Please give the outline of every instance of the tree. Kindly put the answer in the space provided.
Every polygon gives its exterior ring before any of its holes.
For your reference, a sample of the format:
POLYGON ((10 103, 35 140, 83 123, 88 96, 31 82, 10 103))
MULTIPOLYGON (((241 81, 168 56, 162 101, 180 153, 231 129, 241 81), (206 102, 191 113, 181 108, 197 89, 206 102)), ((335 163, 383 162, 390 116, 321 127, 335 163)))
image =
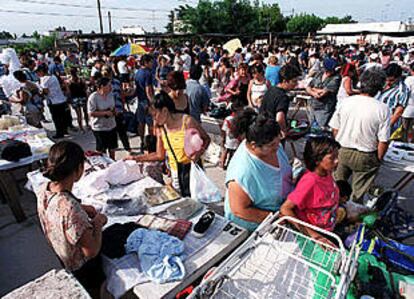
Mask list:
POLYGON ((39 31, 35 31, 32 33, 32 37, 36 39, 37 40, 39 40, 41 36, 40 35, 38 32, 39 31))
POLYGON ((264 4, 259 7, 257 2, 257 6, 259 18, 258 20, 259 24, 259 31, 264 32, 283 32, 286 28, 286 23, 284 18, 281 12, 278 4, 274 4, 270 5, 264 4))
POLYGON ((312 15, 306 14, 301 14, 293 17, 287 22, 286 26, 288 31, 291 32, 304 33, 315 32, 321 29, 322 29, 325 24, 325 20, 313 14, 312 15))
POLYGON ((243 34, 254 34, 259 32, 272 31, 282 31, 285 27, 285 23, 278 4, 268 5, 262 4, 257 0, 252 3, 248 0, 222 0, 218 1, 200 0, 197 6, 193 7, 187 6, 181 6, 175 10, 175 19, 171 12, 169 17, 170 21, 166 28, 168 32, 172 32, 173 28, 173 22, 181 21, 190 32, 199 34, 206 33, 243 34))
POLYGON ((335 16, 327 17, 325 20, 325 24, 344 24, 357 23, 356 21, 352 19, 352 16, 348 15, 347 16, 340 18, 335 16))
POLYGON ((9 32, 5 31, 1 31, 0 34, 0 39, 14 39, 14 36, 9 32))

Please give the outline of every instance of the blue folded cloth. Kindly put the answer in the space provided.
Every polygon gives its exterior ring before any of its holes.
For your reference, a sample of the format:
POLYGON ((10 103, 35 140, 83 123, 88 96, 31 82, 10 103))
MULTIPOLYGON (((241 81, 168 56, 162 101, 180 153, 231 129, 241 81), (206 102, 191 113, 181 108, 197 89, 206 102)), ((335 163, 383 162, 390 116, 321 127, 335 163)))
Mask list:
POLYGON ((153 230, 141 229, 137 229, 130 234, 126 242, 125 247, 126 253, 136 253, 139 259, 141 268, 145 275, 154 282, 160 283, 164 283, 181 280, 185 277, 185 268, 180 256, 184 251, 184 242, 175 237, 169 235, 163 232, 153 230))

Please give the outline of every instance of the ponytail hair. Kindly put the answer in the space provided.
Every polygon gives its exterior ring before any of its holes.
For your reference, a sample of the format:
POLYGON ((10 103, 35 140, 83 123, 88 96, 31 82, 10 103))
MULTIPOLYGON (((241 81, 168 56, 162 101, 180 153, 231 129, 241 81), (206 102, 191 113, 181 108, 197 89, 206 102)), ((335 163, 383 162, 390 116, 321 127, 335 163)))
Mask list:
POLYGON ((238 115, 236 117, 234 121, 235 125, 233 130, 233 134, 238 138, 241 139, 245 138, 248 143, 254 142, 257 146, 262 146, 271 142, 280 135, 280 127, 276 121, 268 115, 263 113, 257 114, 253 109, 247 108, 249 109, 244 110, 238 115))
POLYGON ((54 182, 58 182, 63 180, 71 175, 78 170, 80 165, 82 165, 85 161, 85 157, 83 149, 76 143, 69 141, 62 141, 53 145, 50 149, 46 168, 42 175, 54 182))
POLYGON ((174 102, 169 95, 165 91, 161 91, 161 92, 155 95, 153 105, 152 103, 153 108, 157 109, 158 110, 162 110, 163 108, 167 108, 167 110, 171 113, 175 113, 176 111, 175 104, 174 102))

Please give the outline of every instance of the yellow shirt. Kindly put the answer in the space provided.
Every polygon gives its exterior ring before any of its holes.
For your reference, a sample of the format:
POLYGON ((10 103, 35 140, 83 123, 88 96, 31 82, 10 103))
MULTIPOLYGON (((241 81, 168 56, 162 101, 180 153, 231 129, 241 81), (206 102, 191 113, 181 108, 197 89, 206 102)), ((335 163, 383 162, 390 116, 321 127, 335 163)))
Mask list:
MULTIPOLYGON (((185 133, 186 129, 187 115, 184 115, 182 121, 182 126, 180 130, 172 132, 167 131, 169 141, 174 152, 178 163, 187 164, 191 162, 190 157, 189 159, 185 153, 184 148, 185 133)), ((162 137, 163 145, 168 155, 169 163, 171 170, 177 172, 177 164, 173 154, 169 145, 166 138, 164 129, 162 131, 162 137)))

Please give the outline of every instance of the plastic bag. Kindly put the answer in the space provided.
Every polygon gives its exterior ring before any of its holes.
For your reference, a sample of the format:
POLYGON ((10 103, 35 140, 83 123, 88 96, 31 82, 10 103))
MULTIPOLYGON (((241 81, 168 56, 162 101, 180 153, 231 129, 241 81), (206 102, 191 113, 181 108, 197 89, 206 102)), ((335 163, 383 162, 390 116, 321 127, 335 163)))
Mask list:
POLYGON ((203 203, 210 203, 222 201, 222 197, 220 191, 214 183, 207 177, 206 173, 202 170, 200 166, 192 162, 190 174, 190 188, 191 198, 195 199, 203 203))
POLYGON ((141 179, 143 176, 141 172, 140 165, 133 161, 121 161, 116 162, 112 164, 107 168, 106 173, 107 180, 110 184, 115 185, 124 185, 137 180, 141 179))
POLYGON ((199 131, 193 128, 190 128, 185 131, 184 150, 187 157, 190 157, 201 150, 203 145, 203 141, 200 136, 199 131))

